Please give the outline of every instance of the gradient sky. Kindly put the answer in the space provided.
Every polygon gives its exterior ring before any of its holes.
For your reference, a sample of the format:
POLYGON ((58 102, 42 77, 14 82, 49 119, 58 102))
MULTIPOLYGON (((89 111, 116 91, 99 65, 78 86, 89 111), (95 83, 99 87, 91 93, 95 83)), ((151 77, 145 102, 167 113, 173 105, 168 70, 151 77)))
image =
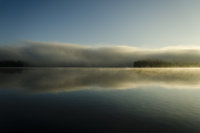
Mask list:
POLYGON ((6 44, 17 40, 55 42, 74 43, 84 45, 127 45, 139 47, 155 48, 178 45, 200 45, 200 7, 199 9, 200 1, 198 0, 0 0, 0 44, 6 44))

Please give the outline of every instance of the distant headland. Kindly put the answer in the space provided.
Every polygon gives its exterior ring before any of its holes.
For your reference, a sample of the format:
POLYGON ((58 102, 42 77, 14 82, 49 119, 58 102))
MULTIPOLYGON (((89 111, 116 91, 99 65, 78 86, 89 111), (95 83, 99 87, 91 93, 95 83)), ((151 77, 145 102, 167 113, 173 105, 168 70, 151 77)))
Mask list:
POLYGON ((133 67, 139 67, 137 68, 144 67, 200 67, 200 63, 194 62, 189 63, 179 62, 173 62, 158 60, 154 60, 151 59, 147 60, 140 60, 136 61, 133 63, 133 67))

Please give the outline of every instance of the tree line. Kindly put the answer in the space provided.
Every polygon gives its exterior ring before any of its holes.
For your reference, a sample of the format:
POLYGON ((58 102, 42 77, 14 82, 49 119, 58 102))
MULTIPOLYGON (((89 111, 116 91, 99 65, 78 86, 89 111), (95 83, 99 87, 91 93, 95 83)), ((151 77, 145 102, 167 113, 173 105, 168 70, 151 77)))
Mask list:
POLYGON ((133 63, 133 67, 199 67, 200 65, 200 63, 198 62, 187 62, 189 63, 183 62, 173 62, 158 60, 153 60, 149 59, 151 60, 140 60, 136 61, 133 63))
POLYGON ((18 60, 14 61, 15 60, 2 60, 4 61, 0 61, 0 67, 27 67, 28 65, 28 63, 18 60))

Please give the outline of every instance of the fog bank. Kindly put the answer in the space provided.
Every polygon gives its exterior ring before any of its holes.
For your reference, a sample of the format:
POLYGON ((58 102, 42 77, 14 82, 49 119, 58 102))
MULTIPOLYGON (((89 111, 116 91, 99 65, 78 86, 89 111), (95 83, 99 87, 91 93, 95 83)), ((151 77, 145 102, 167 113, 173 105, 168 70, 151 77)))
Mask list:
POLYGON ((189 48, 183 47, 169 47, 157 49, 145 49, 128 46, 106 46, 98 47, 86 46, 74 44, 55 43, 43 42, 24 42, 19 45, 4 45, 0 46, 0 61, 5 60, 19 60, 27 62, 34 66, 93 66, 122 66, 131 67, 134 61, 146 59, 153 59, 173 62, 196 63, 200 63, 200 48, 194 47, 189 48))

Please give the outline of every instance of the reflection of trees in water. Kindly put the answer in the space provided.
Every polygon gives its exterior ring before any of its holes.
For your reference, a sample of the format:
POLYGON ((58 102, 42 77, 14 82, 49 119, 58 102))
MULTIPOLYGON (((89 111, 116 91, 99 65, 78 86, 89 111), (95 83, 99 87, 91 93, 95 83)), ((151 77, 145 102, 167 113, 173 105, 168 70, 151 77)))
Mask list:
POLYGON ((141 86, 145 86, 154 85, 168 87, 177 87, 182 88, 186 87, 191 88, 193 87, 200 88, 200 69, 167 69, 157 68, 153 69, 149 68, 143 69, 137 68, 139 69, 121 68, 52 68, 48 69, 44 68, 28 68, 23 70, 19 69, 20 73, 15 71, 11 69, 1 70, 6 72, 4 73, 0 73, 0 88, 21 88, 26 90, 24 91, 47 92, 53 92, 67 90, 85 89, 97 87, 102 88, 122 89, 129 88, 136 88, 141 86))
POLYGON ((0 73, 6 73, 10 74, 8 73, 13 74, 18 73, 19 74, 23 72, 25 70, 22 68, 0 68, 0 73))

